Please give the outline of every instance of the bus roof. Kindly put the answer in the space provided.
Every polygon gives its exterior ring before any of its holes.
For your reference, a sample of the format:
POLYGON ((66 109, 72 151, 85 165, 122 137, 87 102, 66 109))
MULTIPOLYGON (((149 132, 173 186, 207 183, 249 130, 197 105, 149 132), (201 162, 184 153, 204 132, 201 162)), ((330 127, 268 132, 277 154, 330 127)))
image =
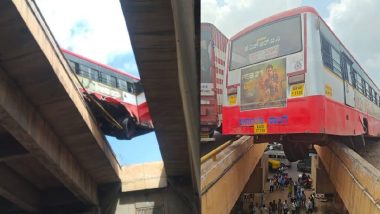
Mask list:
POLYGON ((240 37, 254 29, 258 27, 266 24, 276 20, 291 16, 302 13, 308 12, 316 14, 318 16, 319 16, 318 12, 313 8, 312 7, 304 6, 305 7, 300 7, 282 12, 271 16, 261 20, 245 28, 241 31, 236 34, 232 37, 231 36, 231 40, 234 40, 240 37))
POLYGON ((83 56, 70 51, 65 49, 61 48, 61 51, 68 54, 79 58, 89 62, 97 65, 103 67, 112 71, 120 74, 131 78, 136 80, 140 80, 141 79, 132 75, 122 71, 114 68, 112 67, 98 62, 83 56))
POLYGON ((237 39, 247 33, 258 27, 274 21, 280 19, 302 13, 306 13, 307 12, 312 13, 319 17, 338 41, 347 51, 348 53, 364 73, 367 77, 377 89, 378 90, 380 90, 376 83, 375 83, 372 79, 358 62, 354 56, 353 56, 349 50, 341 41, 323 19, 316 10, 312 7, 306 6, 302 6, 304 7, 300 7, 285 11, 271 16, 261 20, 249 26, 238 32, 238 33, 231 37, 230 41, 237 39))

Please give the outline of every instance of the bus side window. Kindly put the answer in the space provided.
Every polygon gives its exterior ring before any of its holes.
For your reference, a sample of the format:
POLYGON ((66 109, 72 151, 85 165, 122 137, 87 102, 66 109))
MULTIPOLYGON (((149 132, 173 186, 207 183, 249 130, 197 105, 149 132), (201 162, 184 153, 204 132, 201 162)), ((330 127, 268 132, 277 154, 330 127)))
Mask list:
POLYGON ((96 69, 91 69, 91 79, 97 81, 99 81, 99 71, 95 70, 96 69))
POLYGON ((79 67, 79 74, 84 77, 90 78, 91 77, 90 73, 91 71, 89 70, 92 70, 88 67, 84 65, 80 64, 79 67))
POLYGON ((117 82, 116 77, 112 76, 110 76, 109 83, 110 86, 115 87, 117 86, 117 82))
POLYGON ((127 82, 127 91, 131 93, 133 92, 133 84, 129 82, 127 82))
POLYGON ((347 72, 346 70, 347 77, 349 81, 350 84, 353 85, 353 82, 351 74, 350 76, 349 73, 351 69, 351 64, 349 63, 346 64, 347 68, 347 72))
POLYGON ((342 77, 341 64, 341 57, 340 53, 335 47, 331 45, 329 41, 321 34, 321 49, 323 62, 325 66, 329 68, 336 74, 340 77, 342 77))
POLYGON ((115 87, 116 87, 116 77, 112 76, 108 74, 102 73, 100 73, 100 82, 101 82, 110 86, 115 87))
POLYGON ((364 82, 359 74, 358 76, 357 74, 357 87, 360 93, 362 93, 364 96, 365 92, 364 94, 364 88, 363 84, 364 82))
POLYGON ((342 77, 341 64, 341 59, 339 51, 338 51, 332 46, 331 45, 332 54, 333 70, 337 75, 338 73, 338 76, 342 77))
POLYGON ((374 90, 374 97, 373 95, 374 99, 374 103, 377 105, 378 104, 377 95, 377 94, 374 90))
POLYGON ((362 77, 361 82, 362 80, 363 91, 363 95, 366 96, 367 96, 367 85, 364 79, 362 77))
POLYGON ((325 37, 321 34, 321 47, 322 57, 324 65, 332 70, 333 70, 333 64, 332 59, 331 46, 325 37))
POLYGON ((369 98, 372 102, 373 100, 373 92, 372 87, 368 86, 369 88, 369 98))
POLYGON ((118 88, 119 88, 124 91, 128 91, 127 88, 127 84, 126 80, 121 79, 117 79, 118 83, 118 88))
POLYGON ((99 77, 100 82, 101 82, 108 85, 108 81, 110 77, 109 75, 102 72, 100 72, 100 79, 99 77))
POLYGON ((78 63, 77 63, 73 61, 69 60, 68 63, 69 61, 69 65, 74 73, 78 73, 78 63))
POLYGON ((104 83, 105 83, 106 79, 105 81, 106 78, 104 73, 103 72, 99 72, 99 82, 104 83))
POLYGON ((351 67, 350 75, 351 73, 351 78, 353 87, 356 88, 357 88, 357 82, 356 73, 351 67))
POLYGON ((141 82, 138 82, 134 83, 134 88, 135 86, 134 91, 135 89, 134 93, 138 94, 142 92, 143 92, 143 87, 141 82))

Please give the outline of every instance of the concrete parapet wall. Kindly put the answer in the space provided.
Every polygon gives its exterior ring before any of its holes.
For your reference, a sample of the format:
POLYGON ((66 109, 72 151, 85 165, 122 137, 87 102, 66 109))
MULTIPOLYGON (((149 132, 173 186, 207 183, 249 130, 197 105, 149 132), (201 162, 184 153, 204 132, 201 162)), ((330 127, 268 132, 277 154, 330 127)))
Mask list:
MULTIPOLYGON (((232 144, 220 153, 219 158, 217 155, 216 160, 210 160, 210 162, 205 162, 201 167, 202 174, 201 179, 202 203, 202 213, 230 213, 231 210, 242 192, 261 157, 267 145, 266 143, 258 144, 253 144, 252 137, 244 137, 232 144)), ((260 177, 260 183, 262 178, 260 177)))
POLYGON ((336 190, 350 213, 380 213, 380 206, 379 202, 380 190, 380 171, 373 166, 344 144, 335 142, 329 142, 328 145, 323 147, 319 146, 315 146, 315 148, 336 190))
POLYGON ((115 214, 121 214, 150 213, 175 213, 188 214, 192 213, 191 209, 191 205, 187 204, 185 199, 178 195, 172 188, 168 187, 166 188, 154 189, 141 191, 127 192, 121 193, 116 206, 115 214))
POLYGON ((136 164, 122 167, 121 174, 122 192, 126 192, 133 191, 149 189, 162 188, 167 187, 167 179, 165 171, 163 161, 155 162, 140 164, 136 164))

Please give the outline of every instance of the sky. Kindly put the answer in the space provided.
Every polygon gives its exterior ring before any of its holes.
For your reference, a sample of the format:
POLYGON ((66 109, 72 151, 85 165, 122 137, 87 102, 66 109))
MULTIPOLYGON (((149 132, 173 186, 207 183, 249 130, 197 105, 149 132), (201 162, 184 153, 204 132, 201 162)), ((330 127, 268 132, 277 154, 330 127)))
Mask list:
POLYGON ((371 77, 374 82, 380 87, 380 44, 379 40, 380 30, 380 14, 378 11, 380 4, 380 0, 278 0, 201 0, 201 21, 212 23, 224 33, 229 38, 242 29, 262 19, 282 11, 301 6, 311 6, 315 8, 358 62, 371 77))
MULTIPOLYGON (((138 77, 139 75, 123 14, 121 8, 119 0, 35 0, 54 36, 61 48, 67 49, 81 55, 99 62, 116 68, 138 77)), ((120 164, 125 165, 162 160, 155 133, 153 132, 128 141, 126 140, 120 141, 115 138, 106 136, 120 164)))

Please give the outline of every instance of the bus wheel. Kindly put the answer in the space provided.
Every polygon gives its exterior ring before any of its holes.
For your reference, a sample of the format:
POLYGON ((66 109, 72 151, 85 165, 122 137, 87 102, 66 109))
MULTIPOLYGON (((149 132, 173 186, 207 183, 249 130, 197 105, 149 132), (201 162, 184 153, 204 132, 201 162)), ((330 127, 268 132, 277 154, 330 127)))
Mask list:
POLYGON ((308 151, 308 144, 304 143, 294 143, 291 142, 287 143, 283 143, 283 146, 284 152, 287 158, 290 162, 294 162, 295 161, 304 159, 307 155, 308 151))

